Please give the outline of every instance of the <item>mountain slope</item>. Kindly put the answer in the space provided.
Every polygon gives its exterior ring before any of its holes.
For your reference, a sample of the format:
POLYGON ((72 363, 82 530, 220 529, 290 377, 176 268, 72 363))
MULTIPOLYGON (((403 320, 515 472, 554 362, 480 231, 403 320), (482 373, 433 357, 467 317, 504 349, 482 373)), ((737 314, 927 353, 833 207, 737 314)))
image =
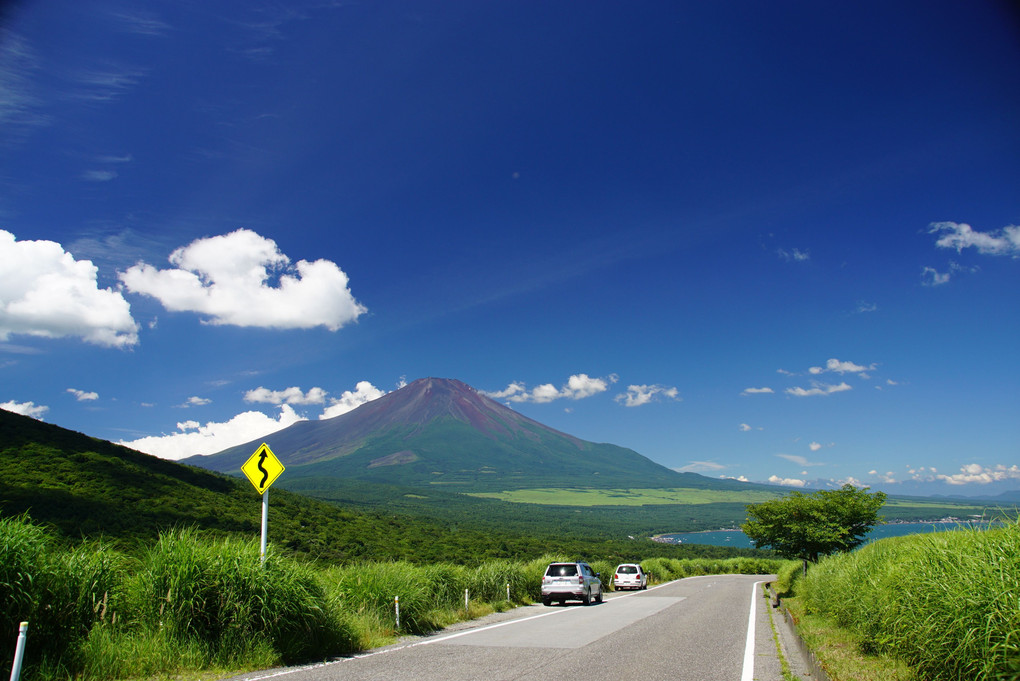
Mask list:
MULTIPOLYGON (((133 551, 144 550, 162 530, 191 525, 209 533, 258 538, 261 506, 260 497, 248 482, 162 459, 0 409, 0 516, 6 517, 28 513, 34 522, 49 526, 67 542, 89 538, 112 540, 133 551)), ((678 557, 738 555, 732 551, 710 547, 672 547, 651 542, 611 541, 639 531, 631 526, 618 527, 601 516, 586 514, 584 522, 563 523, 562 510, 519 509, 513 504, 439 492, 430 493, 429 502, 439 506, 439 523, 408 515, 422 515, 414 505, 398 508, 402 502, 426 499, 405 489, 390 488, 380 491, 361 482, 355 489, 363 507, 376 507, 379 511, 355 512, 345 505, 319 501, 272 486, 269 516, 269 541, 291 555, 337 563, 361 560, 408 560, 414 562, 451 562, 471 564, 486 558, 531 559, 553 551, 626 562, 658 555, 678 557)), ((673 530, 679 526, 670 521, 651 526, 648 531, 673 530)))
POLYGON ((184 462, 233 474, 264 440, 287 467, 287 478, 334 477, 417 486, 450 485, 463 490, 494 490, 534 486, 653 487, 714 487, 722 489, 738 489, 750 486, 730 481, 720 481, 693 474, 679 474, 633 451, 616 445, 591 443, 550 428, 486 397, 464 383, 452 379, 424 378, 333 419, 300 422, 263 438, 210 456, 191 457, 184 462))

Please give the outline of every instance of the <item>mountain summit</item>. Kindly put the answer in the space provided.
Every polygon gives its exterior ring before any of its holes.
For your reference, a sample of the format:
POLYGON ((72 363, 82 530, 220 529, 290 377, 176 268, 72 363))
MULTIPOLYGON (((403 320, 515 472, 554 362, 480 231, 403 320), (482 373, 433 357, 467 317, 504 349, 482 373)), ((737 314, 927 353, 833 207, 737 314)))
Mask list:
POLYGON ((648 486, 714 486, 725 483, 691 474, 679 474, 627 448, 588 442, 548 427, 490 399, 459 380, 426 377, 332 419, 299 422, 266 437, 212 455, 191 457, 183 462, 233 474, 264 440, 288 469, 286 475, 290 480, 311 477, 336 477, 415 486, 453 485, 455 490, 506 489, 541 486, 584 486, 607 487, 648 486))

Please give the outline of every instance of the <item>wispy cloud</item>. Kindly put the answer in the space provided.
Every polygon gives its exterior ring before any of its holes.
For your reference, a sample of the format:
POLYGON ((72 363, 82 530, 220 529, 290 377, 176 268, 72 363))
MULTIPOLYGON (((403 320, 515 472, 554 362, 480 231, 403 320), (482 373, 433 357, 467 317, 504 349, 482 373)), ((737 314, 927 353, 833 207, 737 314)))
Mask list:
POLYGON ((107 170, 87 170, 80 175, 81 179, 92 182, 107 182, 115 179, 118 175, 117 171, 107 170))
POLYGON ((769 387, 764 387, 758 388, 750 387, 743 390, 741 395, 771 394, 775 393, 773 389, 769 387))
POLYGON ((785 454, 776 454, 777 458, 782 458, 803 467, 821 466, 826 464, 815 462, 811 462, 805 457, 797 455, 785 454))
POLYGON ((945 221, 932 223, 929 227, 929 233, 941 235, 936 242, 936 246, 941 248, 954 249, 959 253, 968 248, 975 248, 980 254, 993 255, 1011 255, 1015 257, 1020 257, 1020 226, 1014 225, 1007 226, 995 232, 980 232, 975 230, 968 224, 945 221))
POLYGON ((656 400, 661 396, 673 400, 680 400, 677 388, 658 385, 629 385, 626 393, 619 394, 614 398, 616 402, 622 403, 628 407, 634 407, 644 405, 656 400))
POLYGON ((795 248, 790 251, 781 248, 777 250, 777 254, 783 259, 789 262, 804 262, 810 260, 810 255, 809 251, 795 248))
POLYGON ((728 466, 712 461, 691 461, 685 466, 673 469, 682 473, 689 472, 700 473, 711 472, 715 472, 726 469, 728 466))

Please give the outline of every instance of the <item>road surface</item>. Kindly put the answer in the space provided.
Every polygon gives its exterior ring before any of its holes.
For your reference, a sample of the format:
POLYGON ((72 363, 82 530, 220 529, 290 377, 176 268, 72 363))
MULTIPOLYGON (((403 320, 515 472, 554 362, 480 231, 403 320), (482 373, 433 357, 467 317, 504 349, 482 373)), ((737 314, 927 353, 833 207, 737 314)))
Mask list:
POLYGON ((768 576, 716 575, 683 579, 638 592, 608 594, 604 604, 522 607, 430 636, 411 640, 361 655, 316 665, 268 670, 235 677, 234 681, 268 679, 280 681, 552 681, 579 677, 588 681, 618 681, 622 679, 698 681, 781 681, 782 677, 768 612, 768 600, 763 597, 761 583, 768 576))

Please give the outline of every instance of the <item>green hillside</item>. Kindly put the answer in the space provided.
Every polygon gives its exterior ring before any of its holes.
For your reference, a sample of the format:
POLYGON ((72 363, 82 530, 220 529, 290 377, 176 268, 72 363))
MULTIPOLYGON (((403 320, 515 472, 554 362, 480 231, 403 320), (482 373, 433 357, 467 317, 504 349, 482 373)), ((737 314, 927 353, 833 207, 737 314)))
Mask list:
MULTIPOLYGON (((125 546, 154 542, 160 531, 177 526, 194 526, 213 534, 255 536, 259 535, 261 498, 247 481, 167 461, 0 409, 0 514, 7 517, 26 513, 69 541, 101 536, 125 546)), ((605 528, 611 517, 541 513, 534 518, 525 512, 518 522, 505 522, 518 514, 522 505, 443 494, 432 499, 439 511, 428 514, 406 490, 356 484, 359 510, 302 496, 282 488, 286 473, 270 492, 269 540, 292 555, 333 563, 359 559, 466 562, 486 558, 530 558, 552 551, 595 557, 638 559, 654 555, 677 556, 707 555, 705 551, 665 546, 646 541, 591 541, 593 536, 610 537, 605 528)), ((735 555, 712 549, 711 555, 735 555)))

